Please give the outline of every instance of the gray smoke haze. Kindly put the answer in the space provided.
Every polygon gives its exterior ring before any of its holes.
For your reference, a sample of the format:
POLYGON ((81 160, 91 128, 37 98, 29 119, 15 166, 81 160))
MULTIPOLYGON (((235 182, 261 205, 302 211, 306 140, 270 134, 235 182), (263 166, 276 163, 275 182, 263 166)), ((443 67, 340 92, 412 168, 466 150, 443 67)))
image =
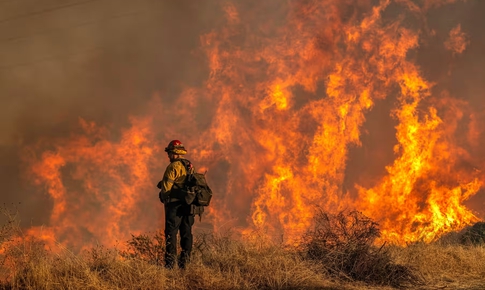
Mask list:
MULTIPOLYGON (((21 178, 18 146, 33 143, 40 137, 67 136, 80 117, 103 124, 111 124, 115 127, 126 125, 128 115, 141 113, 154 92, 160 92, 160 96, 166 100, 177 98, 184 87, 200 85, 208 76, 204 56, 191 53, 199 47, 199 36, 215 27, 223 16, 219 1, 95 0, 11 0, 0 2, 0 177, 3 203, 18 205, 24 223, 44 224, 48 222, 49 195, 38 195, 39 190, 31 187, 21 178)), ((415 56, 428 80, 439 83, 432 91, 436 97, 446 90, 450 95, 468 101, 476 112, 482 112, 477 117, 478 124, 485 124, 485 86, 483 82, 485 74, 485 17, 485 0, 468 0, 429 10, 425 16, 427 30, 422 33, 434 34, 427 43, 422 43, 415 56), (443 46, 450 32, 458 23, 471 42, 461 55, 454 56, 443 46)), ((385 173, 385 166, 390 164, 394 158, 392 148, 395 143, 395 121, 388 114, 394 106, 394 98, 378 101, 368 115, 362 140, 362 146, 351 150, 346 173, 346 183, 349 187, 357 183, 368 187, 385 173)), ((483 149, 478 145, 469 149, 476 160, 476 166, 484 166, 483 149)), ((485 199, 482 191, 470 200, 470 207, 476 210, 483 208, 485 199)), ((388 11, 390 20, 397 11, 404 7, 397 5, 388 11)), ((264 11, 270 16, 273 8, 268 4, 264 11)), ((477 144, 483 144, 485 134, 481 134, 477 144)), ((258 1, 248 1, 248 6, 257 6, 258 1)), ((263 12, 259 17, 267 17, 263 12)))

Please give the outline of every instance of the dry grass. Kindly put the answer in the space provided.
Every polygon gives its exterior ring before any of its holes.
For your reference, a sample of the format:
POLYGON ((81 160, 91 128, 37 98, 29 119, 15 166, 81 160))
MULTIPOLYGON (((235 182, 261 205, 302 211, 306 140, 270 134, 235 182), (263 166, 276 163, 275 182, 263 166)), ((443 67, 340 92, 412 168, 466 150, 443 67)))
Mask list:
POLYGON ((451 289, 485 289, 485 245, 479 245, 469 246, 458 244, 445 244, 437 243, 429 244, 419 243, 402 248, 395 247, 391 251, 393 260, 399 263, 413 265, 425 279, 428 285, 442 286, 446 286, 451 289))
POLYGON ((2 282, 3 289, 303 289, 337 289, 336 285, 317 273, 312 265, 280 247, 270 246, 264 249, 257 249, 249 245, 223 237, 206 236, 204 240, 207 244, 204 250, 196 252, 192 263, 184 270, 169 270, 138 257, 125 259, 119 252, 114 250, 99 248, 77 255, 65 250, 58 254, 47 252, 34 257, 33 252, 28 252, 26 261, 22 258, 26 256, 19 252, 7 254, 12 258, 12 274, 2 282))
MULTIPOLYGON (((485 248, 481 246, 467 246, 456 243, 440 244, 415 244, 404 248, 388 246, 379 249, 368 245, 377 229, 372 221, 364 218, 364 226, 355 232, 360 237, 366 237, 364 244, 352 239, 353 235, 346 232, 348 236, 336 235, 331 245, 338 241, 340 249, 345 249, 345 255, 339 255, 325 247, 318 262, 314 259, 318 256, 308 257, 309 243, 298 249, 265 242, 235 240, 229 235, 205 235, 196 237, 193 261, 183 270, 167 270, 160 265, 163 254, 163 237, 160 232, 136 236, 127 242, 125 251, 97 247, 76 255, 65 248, 47 252, 42 244, 32 239, 16 240, 11 238, 21 233, 13 220, 0 229, 2 240, 0 289, 382 289, 400 286, 394 283, 396 277, 389 274, 389 268, 405 274, 410 268, 419 281, 406 281, 409 289, 485 289, 485 248), (348 270, 363 270, 364 276, 353 275, 348 270)), ((323 244, 313 244, 312 251, 323 244)), ((319 237, 313 233, 313 242, 319 237)), ((345 229, 340 227, 337 231, 345 229)))

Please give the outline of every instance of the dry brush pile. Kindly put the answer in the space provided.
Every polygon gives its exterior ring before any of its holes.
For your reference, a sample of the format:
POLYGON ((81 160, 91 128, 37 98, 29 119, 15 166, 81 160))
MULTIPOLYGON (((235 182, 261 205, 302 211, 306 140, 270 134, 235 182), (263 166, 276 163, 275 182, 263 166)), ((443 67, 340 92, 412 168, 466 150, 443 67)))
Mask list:
POLYGON ((379 235, 378 224, 357 212, 330 214, 321 211, 315 218, 315 227, 307 233, 299 247, 289 247, 257 238, 251 241, 242 241, 227 235, 198 235, 194 243, 194 253, 192 261, 186 270, 167 270, 163 267, 164 239, 161 232, 132 236, 123 249, 96 247, 78 254, 72 253, 68 249, 46 250, 43 244, 33 239, 18 239, 21 232, 14 216, 8 214, 7 222, 0 230, 1 247, 0 256, 0 289, 370 289, 386 289, 398 287, 424 288, 436 285, 465 285, 463 281, 478 281, 485 276, 485 249, 480 245, 437 245, 418 244, 403 248, 385 245, 375 246, 375 240, 379 235))
POLYGON ((316 216, 314 229, 309 231, 304 238, 303 247, 306 257, 320 264, 328 274, 349 281, 358 280, 373 284, 386 285, 397 287, 405 285, 414 286, 423 285, 424 281, 420 275, 413 267, 394 263, 388 250, 383 243, 379 248, 374 243, 380 235, 377 223, 357 211, 346 213, 331 214, 321 211, 316 216))

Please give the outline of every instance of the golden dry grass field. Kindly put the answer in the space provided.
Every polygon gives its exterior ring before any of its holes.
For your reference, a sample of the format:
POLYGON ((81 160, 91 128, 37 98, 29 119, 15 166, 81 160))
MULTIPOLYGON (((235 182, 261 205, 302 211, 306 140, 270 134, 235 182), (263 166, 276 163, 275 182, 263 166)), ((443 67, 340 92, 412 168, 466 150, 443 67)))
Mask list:
MULTIPOLYGON (((162 266, 163 248, 163 236, 161 232, 145 234, 135 236, 119 248, 107 248, 99 246, 76 253, 60 245, 54 249, 46 249, 43 244, 31 238, 17 239, 21 232, 13 218, 2 227, 1 289, 393 289, 397 288, 414 289, 485 289, 485 247, 481 245, 463 245, 455 238, 429 244, 417 243, 405 247, 384 245, 377 248, 367 242, 373 240, 372 228, 362 224, 362 217, 353 224, 360 229, 344 237, 338 236, 339 241, 328 239, 329 231, 308 231, 306 242, 298 246, 288 246, 272 243, 255 234, 254 239, 242 241, 227 234, 216 234, 198 235, 194 243, 193 260, 185 270, 167 270, 162 266)), ((330 219, 346 218, 350 215, 330 216, 330 219)), ((338 228, 331 233, 339 233, 338 228)))

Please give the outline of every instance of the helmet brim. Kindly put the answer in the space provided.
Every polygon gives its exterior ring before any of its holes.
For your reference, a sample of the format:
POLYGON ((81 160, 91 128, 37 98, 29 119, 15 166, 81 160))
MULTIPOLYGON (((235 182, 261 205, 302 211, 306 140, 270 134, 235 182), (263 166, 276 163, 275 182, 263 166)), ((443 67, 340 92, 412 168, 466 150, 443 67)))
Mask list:
POLYGON ((184 149, 186 148, 175 148, 175 149, 171 151, 173 153, 177 155, 184 155, 188 152, 184 149))
POLYGON ((165 148, 165 152, 170 153, 172 153, 178 155, 185 155, 187 153, 186 149, 182 147, 183 148, 167 148, 169 147, 165 148))

